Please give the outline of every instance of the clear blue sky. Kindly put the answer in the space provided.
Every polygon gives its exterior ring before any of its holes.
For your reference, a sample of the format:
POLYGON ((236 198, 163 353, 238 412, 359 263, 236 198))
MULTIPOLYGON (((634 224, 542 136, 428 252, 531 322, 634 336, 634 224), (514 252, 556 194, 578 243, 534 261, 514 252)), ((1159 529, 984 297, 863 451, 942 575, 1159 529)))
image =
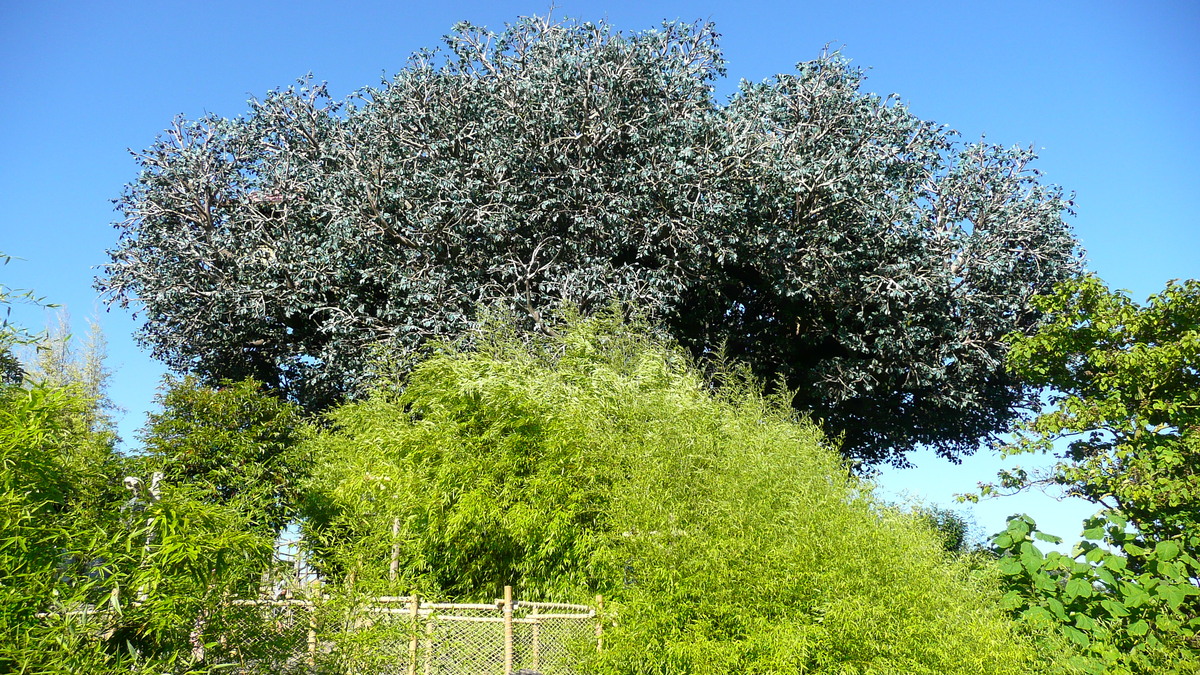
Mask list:
MULTIPOLYGON (((838 46, 858 64, 871 69, 867 89, 899 94, 919 116, 950 125, 971 141, 984 133, 991 142, 1037 146, 1046 179, 1077 192, 1078 215, 1072 222, 1095 272, 1141 299, 1171 279, 1200 277, 1200 227, 1196 214, 1200 180, 1200 3, 1191 2, 857 2, 587 2, 562 0, 555 15, 608 20, 623 31, 651 28, 664 19, 715 20, 729 64, 729 78, 719 88, 730 93, 739 79, 760 80, 816 56, 827 42, 838 46)), ((120 430, 132 442, 163 371, 132 343, 133 320, 119 309, 106 314, 90 284, 114 239, 112 200, 136 174, 126 148, 144 149, 175 115, 241 115, 247 99, 311 72, 339 97, 401 69, 412 50, 433 45, 460 19, 497 28, 521 15, 547 12, 548 2, 371 2, 141 1, 37 2, 0 0, 0 149, 0 251, 24 258, 0 269, 0 283, 32 289, 69 309, 77 323, 96 313, 110 341, 114 399, 129 410, 120 430)), ((920 455, 918 470, 885 473, 883 484, 890 491, 910 490, 940 504, 992 475, 1000 463, 983 455, 958 467, 920 455)), ((1052 532, 1073 535, 1082 511, 1046 500, 1020 499, 977 506, 975 516, 985 530, 997 530, 1011 511, 1029 511, 1052 532)), ((42 324, 41 312, 17 312, 25 324, 42 324)))

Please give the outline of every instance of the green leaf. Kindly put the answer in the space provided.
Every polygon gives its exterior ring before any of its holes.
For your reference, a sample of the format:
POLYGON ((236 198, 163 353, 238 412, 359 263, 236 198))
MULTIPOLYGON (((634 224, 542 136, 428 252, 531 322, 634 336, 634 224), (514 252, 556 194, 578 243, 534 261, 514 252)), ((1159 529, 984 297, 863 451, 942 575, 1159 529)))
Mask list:
POLYGON ((1066 622, 1068 619, 1064 604, 1055 598, 1051 597, 1047 599, 1047 605, 1050 610, 1059 621, 1066 622))
POLYGON ((1054 617, 1045 607, 1037 606, 1033 606, 1023 611, 1021 615, 1022 619, 1027 622, 1034 625, 1052 625, 1056 623, 1054 617))
POLYGON ((1020 574, 1025 570, 1020 559, 1011 556, 1007 556, 997 560, 997 566, 1003 574, 1011 576, 1020 574))
POLYGON ((1178 544, 1173 541, 1168 540, 1158 542, 1155 546, 1155 556, 1163 560, 1171 560, 1178 556, 1180 552, 1178 544))
POLYGON ((1091 597, 1094 591, 1092 585, 1083 579, 1077 577, 1069 580, 1066 585, 1065 589, 1065 593, 1068 598, 1082 597, 1086 598, 1091 597))
POLYGON ((1124 605, 1114 600, 1106 599, 1101 601, 1101 604, 1108 613, 1114 618, 1119 618, 1129 616, 1130 612, 1124 605))
POLYGON ((1178 610, 1187 595, 1181 588, 1173 585, 1162 585, 1157 590, 1157 595, 1165 600, 1172 610, 1178 610))
POLYGON ((1073 627, 1064 625, 1062 629, 1067 638, 1076 644, 1081 647, 1086 647, 1090 644, 1090 640, 1086 634, 1073 627))
POLYGON ((1147 553, 1147 549, 1131 543, 1125 543, 1122 547, 1129 555, 1142 556, 1147 553))
POLYGON ((1137 637, 1143 636, 1149 631, 1149 624, 1144 620, 1138 620, 1128 626, 1127 631, 1130 635, 1137 637))
POLYGON ((1163 561, 1157 561, 1154 566, 1158 574, 1167 580, 1176 581, 1180 580, 1181 576, 1176 565, 1172 563, 1163 561))

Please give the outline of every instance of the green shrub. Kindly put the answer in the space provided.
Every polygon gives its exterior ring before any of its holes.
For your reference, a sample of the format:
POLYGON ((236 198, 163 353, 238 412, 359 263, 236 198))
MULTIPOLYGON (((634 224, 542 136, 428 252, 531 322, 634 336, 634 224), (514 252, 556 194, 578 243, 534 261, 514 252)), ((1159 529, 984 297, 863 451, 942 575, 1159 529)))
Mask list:
POLYGON ((947 555, 927 524, 883 506, 848 471, 811 423, 792 414, 788 401, 765 399, 755 385, 737 373, 723 373, 719 386, 703 378, 680 351, 648 337, 644 327, 606 318, 569 321, 550 339, 517 334, 495 324, 473 338, 473 350, 445 348, 416 368, 400 394, 382 389, 367 401, 343 406, 331 415, 332 426, 309 442, 316 461, 307 494, 308 534, 327 573, 358 586, 467 599, 493 599, 500 586, 513 583, 522 597, 586 601, 595 592, 606 596, 605 650, 588 667, 600 673, 1023 673, 1039 670, 1032 651, 1000 611, 994 580, 983 580, 947 555), (398 566, 396 582, 387 580, 394 550, 398 566))

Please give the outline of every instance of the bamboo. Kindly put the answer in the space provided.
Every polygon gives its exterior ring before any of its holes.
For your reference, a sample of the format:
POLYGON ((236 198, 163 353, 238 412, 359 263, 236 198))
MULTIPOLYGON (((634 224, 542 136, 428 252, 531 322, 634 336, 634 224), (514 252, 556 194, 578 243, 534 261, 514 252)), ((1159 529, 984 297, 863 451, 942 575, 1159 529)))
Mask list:
POLYGON ((513 671, 514 652, 513 645, 513 616, 512 587, 507 584, 504 588, 504 602, 503 606, 504 628, 504 675, 512 675, 513 671))
POLYGON ((395 582, 398 575, 399 555, 400 551, 399 538, 399 531, 400 523, 399 518, 394 518, 392 524, 391 530, 393 542, 389 570, 389 581, 395 582))
POLYGON ((417 623, 419 615, 419 598, 413 595, 410 604, 410 611, 412 635, 409 652, 408 675, 416 675, 416 663, 418 648, 418 630, 417 623))

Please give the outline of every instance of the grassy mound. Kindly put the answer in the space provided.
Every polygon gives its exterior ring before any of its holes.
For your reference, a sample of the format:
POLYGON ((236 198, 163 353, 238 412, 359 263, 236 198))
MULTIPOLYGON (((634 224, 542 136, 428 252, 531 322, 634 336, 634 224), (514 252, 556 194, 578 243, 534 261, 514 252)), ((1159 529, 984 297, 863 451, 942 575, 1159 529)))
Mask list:
POLYGON ((935 536, 921 523, 881 507, 824 443, 814 425, 795 417, 785 402, 766 398, 745 378, 727 373, 719 386, 697 372, 684 354, 613 318, 571 321, 554 338, 533 338, 492 328, 475 337, 473 349, 446 349, 419 365, 399 395, 385 392, 334 412, 331 427, 311 438, 315 477, 308 487, 308 526, 326 570, 358 584, 456 598, 492 598, 505 582, 517 586, 521 597, 587 601, 593 593, 604 593, 611 623, 605 632, 605 650, 588 666, 591 673, 1025 673, 1037 669, 1030 650, 997 608, 993 590, 943 554, 935 536), (399 581, 386 582, 393 547, 399 545, 399 581))

